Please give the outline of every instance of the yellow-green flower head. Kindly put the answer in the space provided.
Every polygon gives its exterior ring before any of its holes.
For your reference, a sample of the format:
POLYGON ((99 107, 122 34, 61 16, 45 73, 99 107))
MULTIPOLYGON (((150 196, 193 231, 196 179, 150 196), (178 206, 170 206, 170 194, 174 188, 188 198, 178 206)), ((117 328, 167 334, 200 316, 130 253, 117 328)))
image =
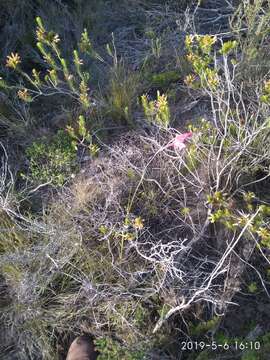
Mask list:
POLYGON ((16 69, 21 62, 21 59, 18 53, 13 53, 12 51, 11 55, 7 56, 6 63, 6 67, 13 68, 11 69, 16 69))
POLYGON ((17 94, 20 99, 26 102, 31 102, 32 99, 27 89, 26 88, 22 90, 19 90, 17 94))
POLYGON ((192 45, 194 39, 194 35, 187 35, 185 39, 185 43, 188 48, 192 45))

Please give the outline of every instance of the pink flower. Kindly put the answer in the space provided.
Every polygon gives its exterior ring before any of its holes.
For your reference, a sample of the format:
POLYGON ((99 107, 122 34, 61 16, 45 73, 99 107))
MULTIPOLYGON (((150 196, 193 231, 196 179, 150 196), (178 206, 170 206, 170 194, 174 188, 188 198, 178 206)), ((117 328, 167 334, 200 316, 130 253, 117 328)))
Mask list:
POLYGON ((187 140, 191 138, 193 134, 191 133, 193 132, 186 132, 188 133, 179 134, 181 135, 176 135, 174 139, 170 142, 168 144, 166 147, 169 148, 171 147, 175 149, 173 150, 181 150, 185 148, 186 147, 185 142, 187 140))

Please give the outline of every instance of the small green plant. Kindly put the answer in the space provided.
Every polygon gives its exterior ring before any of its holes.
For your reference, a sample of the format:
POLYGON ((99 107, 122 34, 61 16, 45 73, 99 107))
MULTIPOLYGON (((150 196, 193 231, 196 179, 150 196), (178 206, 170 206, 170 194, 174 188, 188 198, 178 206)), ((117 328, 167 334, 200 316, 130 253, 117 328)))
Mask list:
POLYGON ((98 352, 99 352, 98 359, 99 360, 141 360, 145 359, 145 351, 141 350, 127 349, 119 344, 117 341, 113 340, 110 338, 103 338, 95 340, 95 347, 98 352))
POLYGON ((270 103, 270 80, 264 82, 263 90, 262 94, 260 98, 261 102, 268 104, 270 103))
POLYGON ((26 155, 29 160, 29 174, 22 176, 37 184, 48 183, 57 186, 62 186, 76 171, 77 167, 76 160, 76 151, 69 135, 62 130, 59 130, 57 134, 47 143, 45 138, 33 143, 31 146, 26 149, 26 155))
POLYGON ((77 150, 79 146, 82 146, 86 148, 90 151, 91 155, 95 156, 98 154, 99 150, 98 146, 95 144, 93 144, 93 140, 91 135, 89 131, 86 126, 86 122, 84 116, 80 115, 77 122, 76 127, 69 126, 68 125, 66 129, 72 140, 71 143, 75 150, 77 150))
POLYGON ((143 95, 141 98, 142 104, 146 118, 149 123, 152 123, 157 125, 161 127, 167 128, 169 126, 170 120, 170 111, 167 96, 164 94, 161 95, 159 91, 157 93, 157 99, 155 100, 148 100, 147 95, 143 95))
POLYGON ((156 58, 154 59, 158 59, 161 57, 162 47, 162 41, 161 37, 157 36, 153 29, 149 28, 146 32, 145 34, 150 41, 150 43, 151 51, 150 56, 156 58))
MULTIPOLYGON (((270 207, 266 205, 260 205, 254 206, 253 201, 256 195, 252 192, 243 193, 242 198, 246 211, 237 213, 232 210, 237 207, 237 201, 233 199, 228 199, 220 192, 216 192, 212 195, 208 195, 207 201, 212 207, 212 212, 209 216, 210 223, 214 223, 218 222, 224 225, 228 230, 244 230, 252 236, 257 236, 260 241, 257 245, 258 246, 270 247, 270 234, 269 221, 270 207)), ((250 292, 255 291, 254 284, 253 282, 250 286, 250 292)))
POLYGON ((207 321, 203 322, 201 322, 197 325, 195 326, 191 324, 190 326, 191 334, 194 336, 199 336, 203 335, 207 332, 211 330, 216 327, 220 320, 221 319, 217 316, 216 316, 211 319, 207 321))
POLYGON ((254 282, 253 282, 249 284, 248 287, 248 291, 252 294, 256 293, 258 289, 257 284, 254 282))
POLYGON ((159 309, 157 309, 159 315, 161 319, 164 319, 166 315, 171 308, 172 307, 167 304, 163 304, 159 309))
POLYGON ((151 40, 151 45, 152 55, 157 59, 159 59, 161 57, 162 43, 161 39, 160 37, 156 37, 152 39, 151 40))
POLYGON ((237 46, 238 44, 236 40, 232 41, 228 41, 223 43, 221 48, 220 51, 221 54, 226 56, 232 52, 237 46))
POLYGON ((166 89, 171 83, 179 81, 181 78, 181 72, 176 70, 170 70, 172 71, 167 71, 159 73, 155 73, 150 75, 149 78, 151 85, 157 87, 157 88, 166 89))
POLYGON ((216 69, 210 66, 213 62, 213 57, 211 53, 214 45, 217 40, 215 36, 205 35, 188 35, 185 42, 188 53, 187 58, 191 64, 193 69, 193 74, 188 75, 185 80, 186 85, 196 88, 204 88, 208 89, 213 90, 218 86, 219 80, 218 73, 216 69))
POLYGON ((250 349, 246 351, 245 350, 242 356, 241 355, 241 360, 268 360, 269 356, 270 346, 270 334, 269 332, 264 335, 259 337, 252 342, 256 344, 258 348, 256 349, 250 349))

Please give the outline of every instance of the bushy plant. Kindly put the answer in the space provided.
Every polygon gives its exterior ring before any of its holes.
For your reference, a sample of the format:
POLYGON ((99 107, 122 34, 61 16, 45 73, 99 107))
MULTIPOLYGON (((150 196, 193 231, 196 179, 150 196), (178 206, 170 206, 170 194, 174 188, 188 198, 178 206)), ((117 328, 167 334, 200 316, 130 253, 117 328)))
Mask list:
POLYGON ((34 143, 26 149, 26 155, 29 161, 29 173, 22 176, 25 177, 35 184, 49 184, 58 186, 62 186, 68 179, 74 175, 78 166, 76 163, 77 151, 70 137, 63 130, 59 130, 57 134, 48 142, 44 138, 34 143))
POLYGON ((242 61, 240 65, 239 77, 245 80, 245 86, 249 88, 249 92, 252 89, 253 81, 258 81, 259 78, 263 78, 267 73, 267 70, 269 66, 268 49, 268 31, 270 23, 270 5, 268 1, 259 0, 255 2, 248 0, 240 3, 231 19, 231 27, 234 34, 238 41, 241 48, 241 57, 242 61))
POLYGON ((98 360, 141 360, 146 359, 144 355, 145 352, 142 350, 143 351, 130 350, 126 349, 118 343, 109 338, 102 338, 95 341, 96 348, 99 353, 98 358, 98 360))
POLYGON ((167 96, 164 94, 161 95, 159 91, 157 93, 157 99, 155 100, 148 100, 148 99, 147 95, 143 95, 141 98, 142 104, 146 118, 149 123, 155 124, 158 126, 166 128, 169 126, 170 120, 170 111, 167 96))
MULTIPOLYGON (((18 53, 12 53, 7 57, 6 66, 11 69, 16 71, 25 81, 25 86, 18 86, 18 96, 22 101, 30 102, 39 96, 44 95, 48 96, 57 93, 66 95, 78 101, 85 111, 90 108, 91 102, 89 95, 89 84, 90 74, 82 69, 83 61, 80 57, 78 50, 73 50, 73 58, 72 65, 68 65, 67 59, 63 58, 59 45, 60 39, 58 34, 52 31, 47 31, 40 17, 36 17, 37 26, 36 33, 37 43, 37 47, 44 61, 44 65, 47 70, 47 74, 42 77, 37 69, 33 68, 31 76, 26 73, 21 66, 22 60, 18 53)), ((87 54, 91 56, 98 57, 92 48, 86 29, 81 35, 81 39, 78 45, 82 54, 87 54)))
POLYGON ((161 88, 162 89, 166 89, 172 83, 176 82, 180 80, 182 75, 180 71, 174 70, 171 71, 166 71, 164 72, 151 74, 150 79, 150 84, 155 87, 161 88))

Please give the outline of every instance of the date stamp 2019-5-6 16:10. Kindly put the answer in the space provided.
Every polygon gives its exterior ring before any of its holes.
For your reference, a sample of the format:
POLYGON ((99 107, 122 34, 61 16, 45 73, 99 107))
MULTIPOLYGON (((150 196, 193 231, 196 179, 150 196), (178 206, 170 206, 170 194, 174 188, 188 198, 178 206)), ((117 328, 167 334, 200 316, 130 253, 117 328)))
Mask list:
POLYGON ((237 340, 237 341, 218 343, 214 341, 207 343, 203 341, 185 341, 181 342, 181 350, 184 351, 204 350, 208 349, 213 351, 220 350, 226 350, 224 351, 232 350, 236 351, 253 350, 260 350, 261 346, 260 342, 258 341, 241 341, 237 340))

